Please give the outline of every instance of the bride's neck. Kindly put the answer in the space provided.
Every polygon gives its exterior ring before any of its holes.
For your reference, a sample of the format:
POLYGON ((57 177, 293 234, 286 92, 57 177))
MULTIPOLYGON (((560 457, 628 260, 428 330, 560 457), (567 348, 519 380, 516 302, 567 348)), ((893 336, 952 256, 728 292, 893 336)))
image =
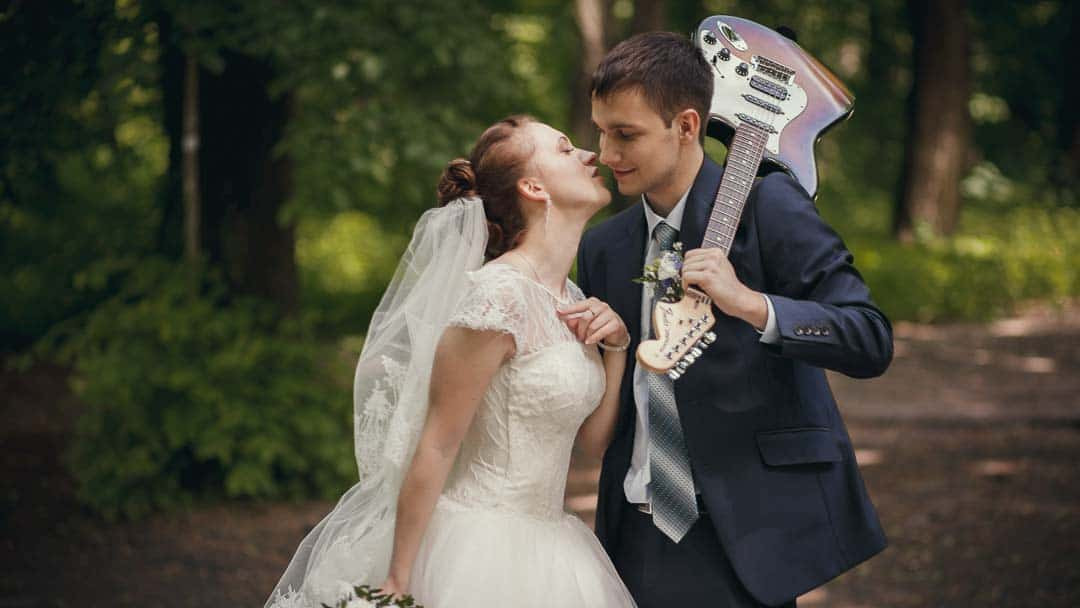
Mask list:
POLYGON ((563 217, 558 212, 553 210, 549 217, 546 227, 542 219, 526 233, 525 239, 513 250, 525 255, 528 263, 533 266, 526 271, 539 275, 539 281, 555 293, 561 292, 577 253, 580 241, 587 219, 563 217))

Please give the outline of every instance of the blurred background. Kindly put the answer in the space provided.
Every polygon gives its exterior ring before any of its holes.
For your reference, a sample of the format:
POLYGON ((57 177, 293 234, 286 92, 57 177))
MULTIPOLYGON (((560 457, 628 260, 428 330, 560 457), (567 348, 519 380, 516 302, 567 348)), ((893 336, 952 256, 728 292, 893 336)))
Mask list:
MULTIPOLYGON (((10 0, 0 4, 0 352, 0 472, 0 606, 260 605, 305 533, 353 481, 351 377, 367 323, 420 214, 434 204, 434 183, 448 159, 464 155, 484 127, 509 113, 527 112, 571 134, 577 146, 595 147, 587 94, 589 74, 607 49, 633 33, 658 29, 689 33, 708 15, 729 14, 795 30, 800 44, 834 70, 857 95, 854 115, 819 141, 819 211, 843 236, 879 303, 896 325, 896 360, 886 376, 867 382, 831 377, 891 544, 887 552, 800 600, 806 606, 1068 606, 1080 604, 1080 473, 1080 306, 1080 118, 1080 6, 1067 0, 761 0, 754 1, 496 0, 438 3, 415 1, 10 0)), ((592 521, 596 464, 578 462, 571 480, 567 506, 592 521)), ((709 154, 722 161, 724 147, 710 140, 709 154)))

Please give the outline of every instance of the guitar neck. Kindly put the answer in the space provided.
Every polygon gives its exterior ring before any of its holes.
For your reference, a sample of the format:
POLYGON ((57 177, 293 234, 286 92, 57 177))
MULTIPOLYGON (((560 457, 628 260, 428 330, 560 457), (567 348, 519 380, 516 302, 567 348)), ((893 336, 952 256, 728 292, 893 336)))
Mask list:
POLYGON ((705 233, 702 247, 718 247, 727 255, 733 242, 742 213, 761 161, 768 135, 765 131, 744 120, 736 129, 729 148, 724 172, 705 233))

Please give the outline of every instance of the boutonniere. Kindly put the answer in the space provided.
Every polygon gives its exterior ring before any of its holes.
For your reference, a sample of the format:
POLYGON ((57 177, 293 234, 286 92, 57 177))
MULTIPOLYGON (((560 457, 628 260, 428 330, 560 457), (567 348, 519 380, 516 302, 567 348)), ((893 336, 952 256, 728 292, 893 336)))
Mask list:
POLYGON ((632 281, 650 285, 654 294, 659 293, 659 299, 666 302, 676 302, 683 297, 682 277, 681 273, 683 265, 683 246, 681 242, 674 242, 671 250, 665 250, 652 262, 643 266, 643 276, 635 278, 632 281))

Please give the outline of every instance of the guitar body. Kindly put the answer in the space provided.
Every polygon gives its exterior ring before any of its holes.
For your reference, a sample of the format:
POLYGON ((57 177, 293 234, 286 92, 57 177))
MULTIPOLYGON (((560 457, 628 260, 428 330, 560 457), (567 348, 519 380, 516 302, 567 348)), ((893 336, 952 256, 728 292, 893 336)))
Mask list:
MULTIPOLYGON (((793 41, 772 30, 751 21, 731 16, 714 16, 703 20, 693 38, 713 69, 714 90, 708 123, 725 127, 731 131, 725 168, 706 229, 702 247, 716 247, 728 254, 756 174, 763 160, 775 163, 789 172, 812 197, 816 194, 818 181, 813 146, 824 131, 851 114, 854 98, 837 77, 793 41)), ((676 381, 716 338, 709 330, 715 323, 710 297, 698 290, 689 287, 680 302, 658 302, 652 314, 656 339, 641 341, 636 353, 639 363, 653 373, 665 373, 676 381)))
POLYGON ((705 18, 696 30, 694 40, 714 70, 714 89, 710 119, 723 125, 719 132, 729 132, 743 123, 740 114, 760 119, 774 128, 765 146, 764 159, 787 170, 812 197, 816 195, 818 180, 814 150, 817 139, 829 128, 849 116, 853 110, 854 96, 846 86, 827 68, 793 41, 769 28, 742 18, 721 15, 705 18), (745 95, 781 108, 782 114, 776 114, 748 100, 745 95), (746 66, 745 75, 739 66, 746 66))
POLYGON ((649 340, 641 343, 637 352, 639 361, 643 367, 654 373, 665 373, 674 367, 682 371, 701 355, 700 348, 709 346, 715 338, 709 331, 715 323, 710 299, 700 291, 689 289, 679 301, 671 303, 659 301, 653 309, 652 325, 657 336, 656 340, 649 340), (694 352, 695 344, 701 340, 698 352, 694 352), (680 360, 686 360, 686 364, 678 367, 680 360))

